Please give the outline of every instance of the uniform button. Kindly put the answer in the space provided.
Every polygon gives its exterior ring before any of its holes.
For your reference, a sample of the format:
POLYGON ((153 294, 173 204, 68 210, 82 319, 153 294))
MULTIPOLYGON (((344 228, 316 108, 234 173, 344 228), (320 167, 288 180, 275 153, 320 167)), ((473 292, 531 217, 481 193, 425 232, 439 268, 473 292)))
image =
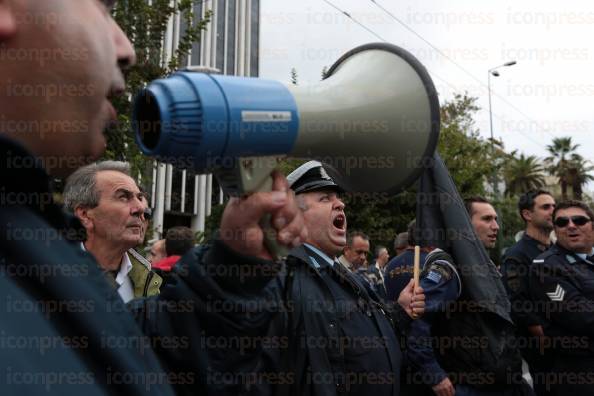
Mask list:
POLYGON ((330 328, 333 329, 335 328, 335 324, 334 322, 330 322, 329 325, 330 328))
POLYGON ((366 313, 370 318, 372 315, 371 311, 367 310, 366 313))
POLYGON ((158 281, 154 281, 154 285, 158 285, 158 281))

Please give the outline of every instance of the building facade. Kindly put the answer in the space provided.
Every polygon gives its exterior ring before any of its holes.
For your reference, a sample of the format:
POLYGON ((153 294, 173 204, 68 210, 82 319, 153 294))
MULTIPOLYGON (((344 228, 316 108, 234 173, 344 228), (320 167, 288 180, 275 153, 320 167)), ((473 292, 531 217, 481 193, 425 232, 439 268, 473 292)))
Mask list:
MULTIPOLYGON (((218 69, 222 74, 255 77, 259 75, 259 46, 260 0, 207 0, 195 2, 193 13, 197 19, 201 20, 208 10, 212 10, 212 16, 199 42, 194 43, 189 55, 185 61, 185 66, 204 66, 218 69)), ((191 227, 196 232, 204 232, 206 219, 211 213, 212 205, 223 204, 223 193, 212 175, 197 175, 190 169, 178 169, 168 164, 154 163, 152 178, 151 205, 153 210, 153 239, 161 239, 165 230, 180 225, 191 227)), ((185 30, 184 19, 178 15, 170 20, 164 42, 164 59, 169 59, 176 49, 185 30)))

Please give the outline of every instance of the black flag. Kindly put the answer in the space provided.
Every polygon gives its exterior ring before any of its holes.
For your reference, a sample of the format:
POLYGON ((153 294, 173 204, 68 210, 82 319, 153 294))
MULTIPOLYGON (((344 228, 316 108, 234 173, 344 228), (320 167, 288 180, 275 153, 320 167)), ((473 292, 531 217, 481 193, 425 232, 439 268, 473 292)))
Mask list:
POLYGON ((417 206, 416 239, 421 246, 430 246, 439 248, 451 254, 453 257, 462 282, 466 297, 478 305, 481 309, 495 314, 511 323, 511 319, 509 315, 510 303, 499 272, 489 257, 482 243, 477 237, 458 191, 445 165, 436 151, 431 166, 425 170, 420 180, 419 191, 417 197, 417 206))

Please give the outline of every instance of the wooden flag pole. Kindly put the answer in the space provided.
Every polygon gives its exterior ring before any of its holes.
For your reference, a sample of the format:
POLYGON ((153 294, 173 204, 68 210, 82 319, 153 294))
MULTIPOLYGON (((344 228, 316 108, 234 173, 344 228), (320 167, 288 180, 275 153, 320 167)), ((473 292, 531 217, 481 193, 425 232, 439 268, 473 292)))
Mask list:
MULTIPOLYGON (((415 292, 419 287, 420 265, 420 246, 416 245, 414 248, 414 261, 413 272, 414 288, 415 292)), ((416 315, 413 311, 412 316, 413 319, 416 319, 420 316, 416 315)))
POLYGON ((416 245, 414 248, 414 265, 413 270, 414 286, 416 290, 419 286, 420 266, 420 246, 416 245))

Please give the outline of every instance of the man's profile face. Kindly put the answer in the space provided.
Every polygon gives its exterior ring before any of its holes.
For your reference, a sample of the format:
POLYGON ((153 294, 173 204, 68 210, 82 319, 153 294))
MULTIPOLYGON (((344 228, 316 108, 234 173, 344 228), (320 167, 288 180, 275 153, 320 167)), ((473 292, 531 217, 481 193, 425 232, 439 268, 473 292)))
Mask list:
POLYGON ((491 204, 482 202, 474 202, 472 205, 472 212, 471 221, 474 229, 478 237, 487 249, 491 249, 495 247, 499 228, 497 221, 498 218, 495 210, 491 204))
POLYGON ((100 156, 105 149, 106 142, 103 131, 108 123, 117 118, 109 97, 125 89, 124 80, 118 62, 130 64, 135 63, 135 55, 131 44, 112 18, 106 5, 109 1, 89 0, 61 0, 39 1, 13 0, 0 9, 0 28, 8 26, 8 20, 16 23, 15 30, 0 36, 0 42, 4 56, 0 66, 0 73, 3 77, 0 83, 0 104, 3 109, 5 127, 1 132, 19 141, 42 160, 50 173, 62 176, 100 156))
POLYGON ((541 194, 534 198, 534 206, 532 210, 523 210, 524 218, 535 227, 550 232, 553 228, 553 219, 552 217, 555 206, 555 201, 553 197, 547 194, 541 194))
POLYGON ((592 248, 592 239, 593 229, 592 222, 585 211, 578 207, 572 207, 558 210, 555 216, 555 224, 554 228, 557 239, 557 243, 568 250, 579 253, 590 253, 592 248), (570 219, 576 216, 584 217, 589 220, 582 225, 575 224, 573 220, 568 221, 565 226, 559 226, 558 223, 560 218, 570 219))
POLYGON ((336 192, 331 189, 323 189, 297 195, 298 200, 302 208, 304 221, 308 231, 308 238, 306 242, 318 248, 326 254, 332 257, 339 253, 346 244, 346 231, 347 223, 344 211, 345 206, 338 196, 336 192))
POLYGON ((370 249, 370 245, 369 240, 366 240, 359 236, 355 236, 352 241, 352 245, 345 247, 344 252, 345 258, 356 268, 366 265, 367 258, 369 254, 370 249))
POLYGON ((114 171, 99 171, 96 176, 96 188, 100 195, 99 203, 97 207, 87 210, 89 224, 86 228, 89 236, 106 242, 116 248, 121 248, 125 250, 137 246, 143 242, 145 230, 144 217, 145 200, 143 200, 143 195, 132 178, 120 172, 114 171))

